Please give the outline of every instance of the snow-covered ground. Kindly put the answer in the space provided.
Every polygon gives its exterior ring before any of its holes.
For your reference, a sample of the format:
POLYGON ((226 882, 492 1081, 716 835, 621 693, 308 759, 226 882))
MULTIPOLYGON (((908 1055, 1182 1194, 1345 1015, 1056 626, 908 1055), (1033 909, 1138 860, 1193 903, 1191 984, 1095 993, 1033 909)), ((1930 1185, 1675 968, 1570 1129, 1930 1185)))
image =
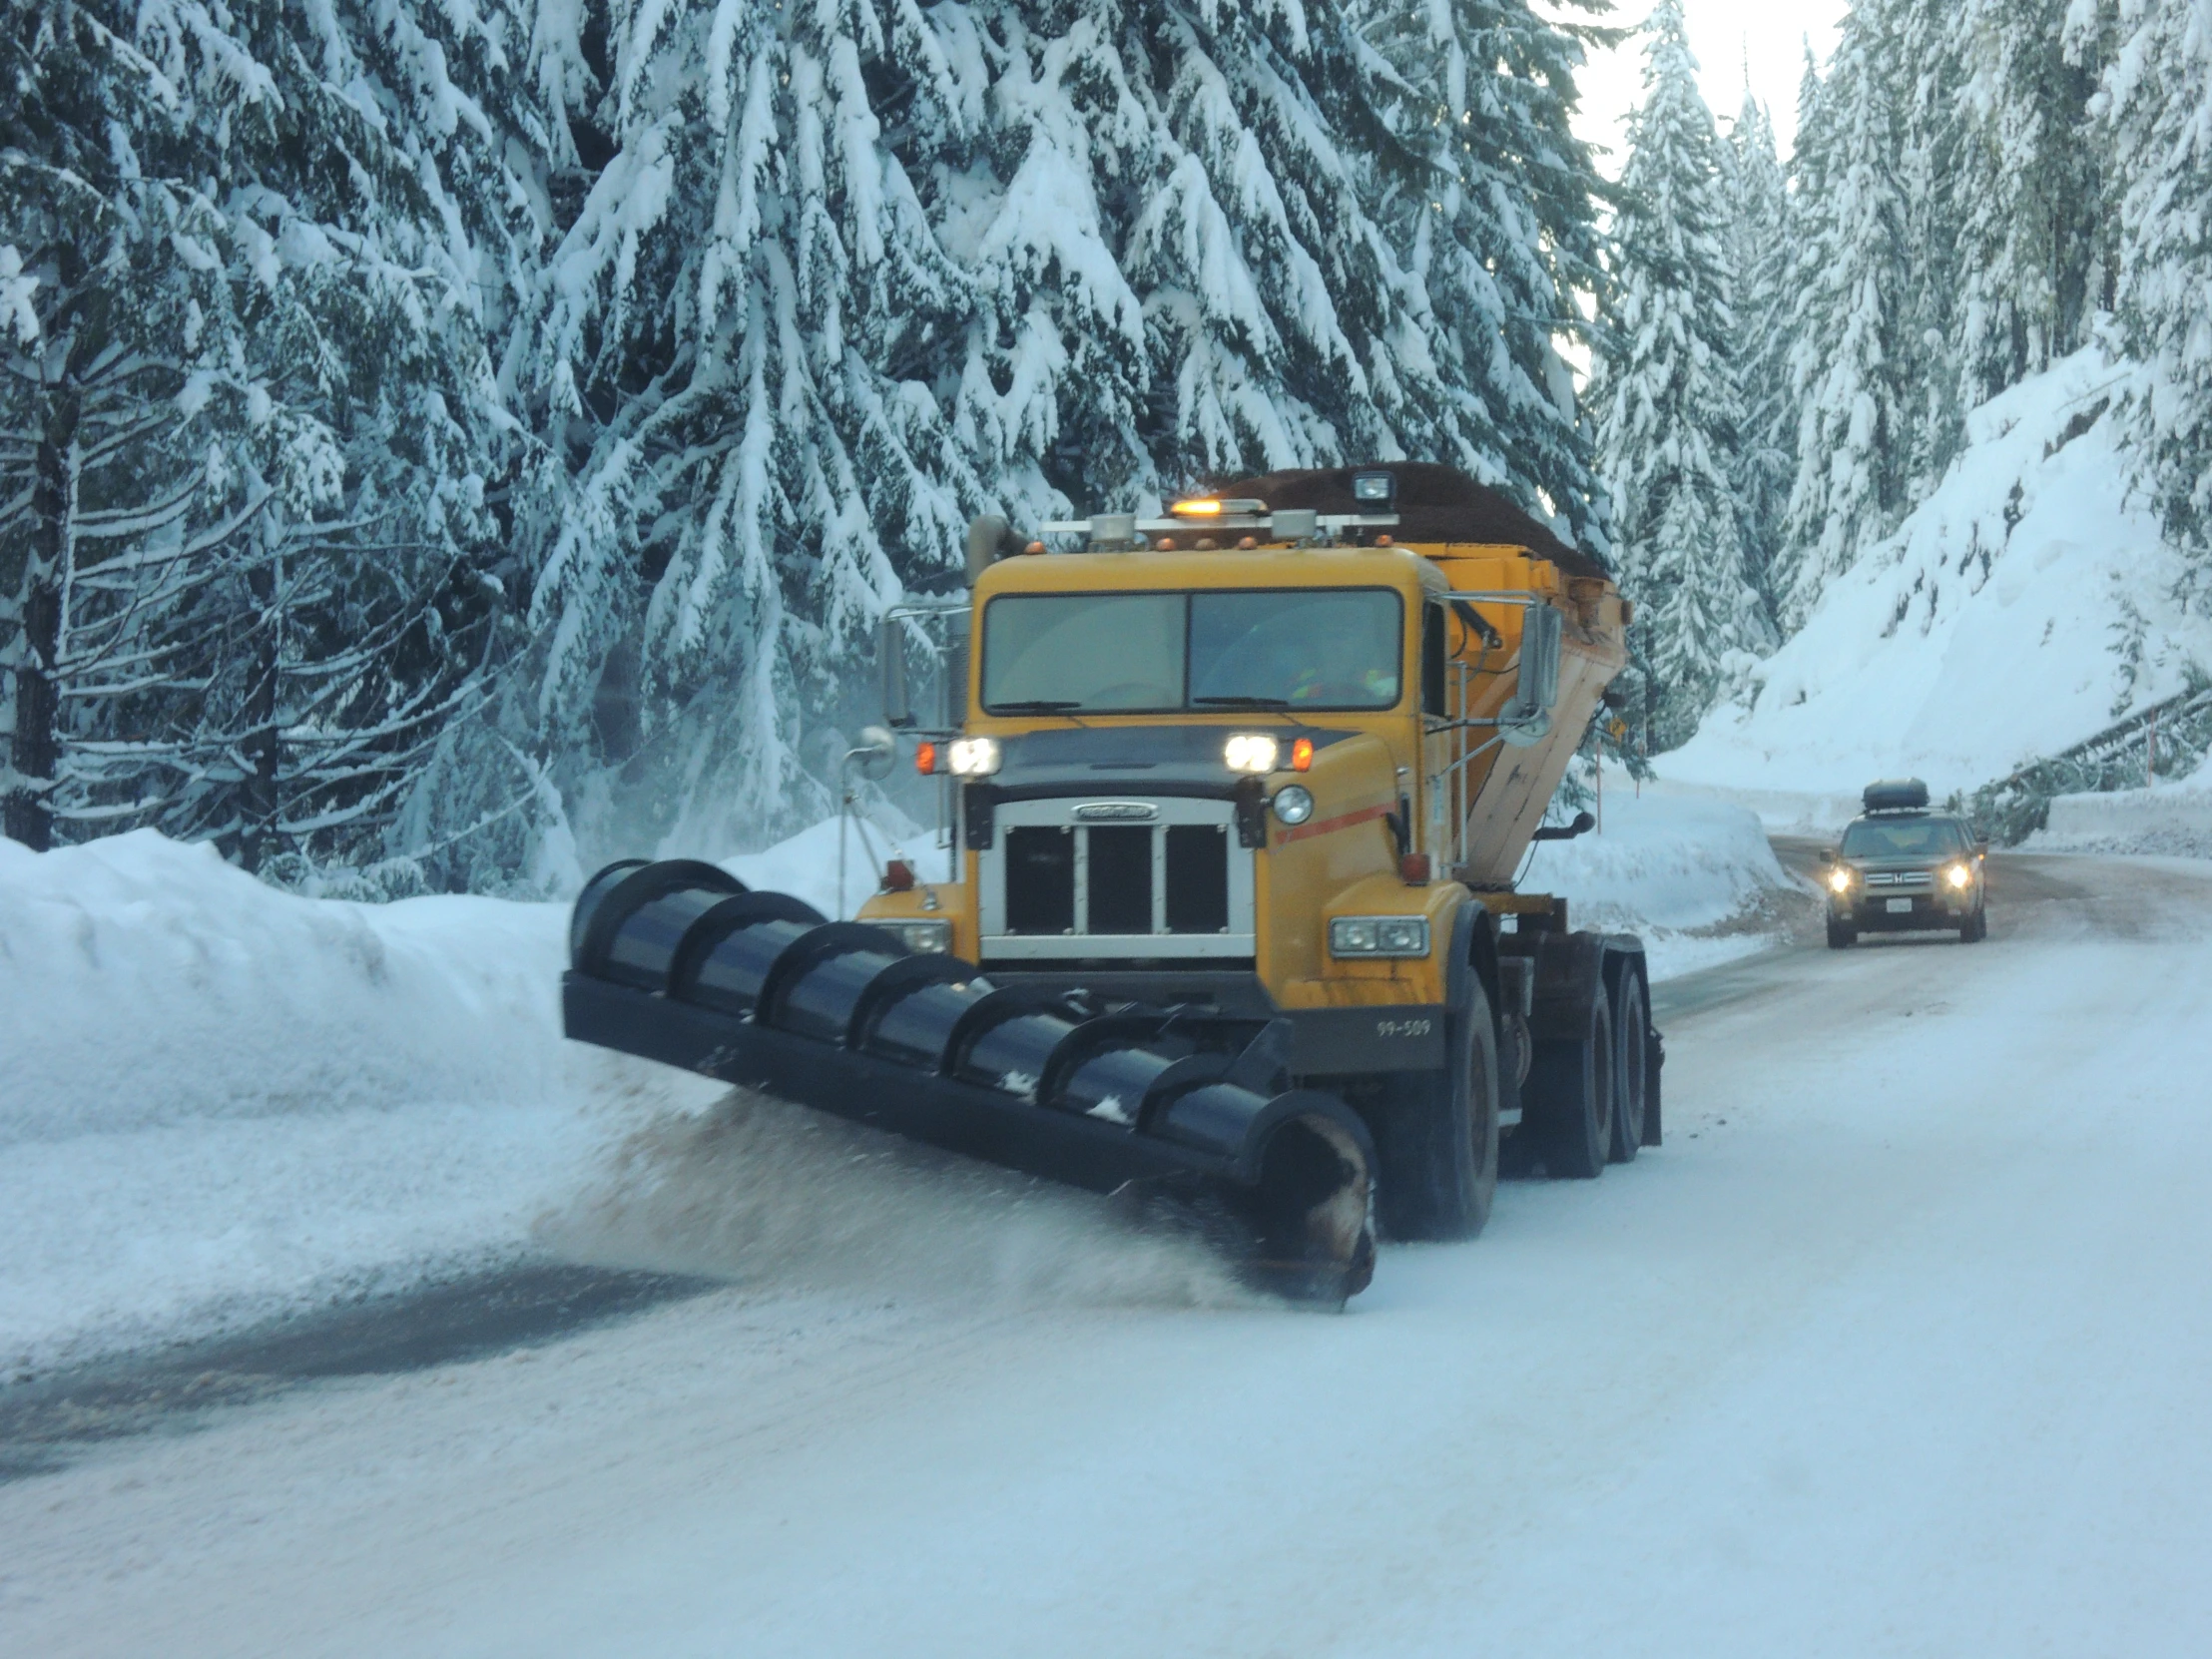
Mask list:
MULTIPOLYGON (((690 1076, 562 1040, 557 1007, 567 908, 470 897, 416 898, 386 905, 306 899, 269 888, 214 855, 147 831, 41 855, 0 842, 0 1377, 479 1269, 551 1249, 615 1262, 659 1257, 669 1226, 691 1227, 700 1114, 726 1091, 690 1076)), ((1748 813, 1724 807, 1634 801, 1624 783, 1607 809, 1605 833, 1541 851, 1535 876, 1573 898, 1582 924, 1648 928, 1661 974, 1767 943, 1757 930, 1700 938, 1783 878, 1748 813)), ((805 1182, 826 1163, 869 1161, 820 1128, 757 1119, 713 1129, 719 1181, 805 1182), (788 1169, 775 1161, 802 1134, 816 1137, 788 1169)), ((719 1215, 721 1256, 692 1265, 728 1270, 742 1234, 764 1249, 872 1260, 875 1234, 822 1235, 821 1212, 793 1203, 719 1215)), ((747 883, 835 907, 840 827, 830 820, 766 852, 726 860, 747 883)), ((939 1237, 970 1279, 1034 1281, 1067 1272, 1048 1242, 1066 1222, 1042 1199, 1036 1255, 998 1261, 1004 1238, 939 1237)), ((847 830, 845 908, 858 904, 889 838, 873 828, 871 849, 847 830)), ((941 1176, 868 1163, 887 1200, 941 1176)), ((922 833, 900 846, 933 876, 944 858, 922 833)))
POLYGON ((1565 895, 1573 927, 1638 933, 1645 938, 1654 979, 1667 979, 1771 946, 1785 923, 1776 901, 1797 886, 1776 859, 1757 815, 1740 804, 1697 793, 1640 788, 1620 769, 1606 769, 1599 829, 1567 842, 1536 843, 1521 874, 1521 888, 1565 895))
POLYGON ((1802 630, 1759 668, 1753 701, 1714 710, 1692 740, 1657 763, 1668 781, 1729 791, 1776 823, 1840 823, 1866 781, 1903 774, 1924 777, 1938 797, 1972 789, 2096 734, 2133 709, 2183 690, 2191 669, 2212 670, 2212 620, 2182 615, 2169 594, 2181 571, 2150 515, 2124 498, 2125 467, 2109 412, 2131 373, 2093 346, 1984 404, 1968 417, 1968 446, 1936 491, 1896 533, 1831 584, 1802 630))
POLYGON ((2171 869, 2084 859, 2010 859, 1986 945, 1908 941, 1779 955, 1754 992, 1671 1026, 1667 1145, 1593 1183, 1510 1181, 1481 1241, 1384 1250, 1376 1285, 1343 1319, 1201 1302, 1173 1287, 1103 1307, 1089 1292, 978 1307, 971 1288, 720 1293, 530 1352, 293 1394, 191 1434, 117 1443, 73 1468, 0 1486, 0 1652, 71 1655, 1605 1655, 1609 1659, 2026 1655, 2190 1659, 2212 1649, 2212 1448, 2201 1400, 2212 1350, 2212 1144, 2197 1129, 2212 1050, 2212 882, 2171 869))
POLYGON ((2051 804, 2046 828, 2029 838, 2027 845, 2032 850, 2152 853, 2212 858, 2212 755, 2187 779, 2163 782, 2153 788, 2057 798, 2051 804))

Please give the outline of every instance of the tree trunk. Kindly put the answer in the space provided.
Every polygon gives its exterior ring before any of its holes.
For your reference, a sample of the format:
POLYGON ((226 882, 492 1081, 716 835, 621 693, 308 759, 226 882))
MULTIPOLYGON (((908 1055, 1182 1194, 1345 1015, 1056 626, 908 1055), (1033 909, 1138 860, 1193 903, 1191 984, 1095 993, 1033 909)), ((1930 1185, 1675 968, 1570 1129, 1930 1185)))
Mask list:
POLYGON ((20 605, 23 650, 15 676, 15 724, 11 752, 12 769, 20 781, 5 797, 4 833, 34 850, 47 851, 53 842, 53 815, 49 795, 60 760, 58 663, 61 615, 61 590, 70 554, 70 522, 75 509, 76 434, 81 400, 73 378, 65 377, 57 388, 36 455, 30 558, 25 563, 20 605))
POLYGON ((277 723, 281 638, 280 619, 276 612, 281 574, 267 561, 255 564, 248 572, 247 584, 257 608, 257 643, 252 658, 254 678, 242 711, 246 737, 243 748, 254 768, 244 787, 240 862, 248 872, 259 872, 267 858, 280 848, 278 832, 281 749, 277 723))

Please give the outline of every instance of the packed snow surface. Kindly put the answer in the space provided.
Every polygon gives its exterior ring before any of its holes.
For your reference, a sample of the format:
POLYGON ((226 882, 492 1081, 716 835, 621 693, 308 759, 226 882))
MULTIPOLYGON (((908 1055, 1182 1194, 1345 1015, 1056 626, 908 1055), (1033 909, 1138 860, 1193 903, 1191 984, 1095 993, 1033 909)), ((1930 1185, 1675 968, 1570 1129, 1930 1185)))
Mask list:
POLYGON ((1911 774, 1926 778, 1938 799, 1986 783, 2097 734, 2133 709, 2183 690, 2191 670, 2212 670, 2212 622, 2183 616, 2169 593, 2182 571, 2149 513, 2127 501, 2112 409, 2135 373, 2092 346, 1984 404, 1968 418, 1967 446, 1933 495, 1897 531, 1831 584, 1802 630, 1758 668, 1747 701, 1717 707, 1690 742, 1658 762, 1668 781, 1745 792, 1773 819, 1828 815, 1782 808, 1777 795, 1849 802, 1870 779, 1911 774))

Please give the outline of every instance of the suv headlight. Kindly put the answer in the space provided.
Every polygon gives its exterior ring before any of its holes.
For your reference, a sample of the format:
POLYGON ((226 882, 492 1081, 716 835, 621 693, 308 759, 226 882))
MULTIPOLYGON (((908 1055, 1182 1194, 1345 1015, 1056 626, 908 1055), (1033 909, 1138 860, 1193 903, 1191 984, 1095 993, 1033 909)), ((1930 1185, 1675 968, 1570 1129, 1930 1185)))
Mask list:
POLYGON ((1279 742, 1274 736, 1265 734, 1237 734, 1228 738, 1224 747, 1224 761, 1229 770, 1242 774, 1263 775, 1276 770, 1280 752, 1279 742))
POLYGON ((1406 958, 1427 956, 1430 947, 1429 924, 1424 917, 1382 916, 1366 917, 1335 917, 1330 924, 1330 947, 1333 955, 1406 958))
POLYGON ((914 920, 898 919, 881 919, 869 923, 897 939, 911 952, 917 954, 946 954, 950 952, 952 937, 950 921, 940 919, 914 920))
POLYGON ((1944 868, 1945 879, 1952 888, 1962 890, 1970 886, 1972 879, 1972 872, 1968 866, 1963 863, 1954 863, 1944 868))
POLYGON ((1855 873, 1849 866, 1837 866, 1828 876, 1827 883, 1833 892, 1840 894, 1848 892, 1852 886, 1855 879, 1855 873))
POLYGON ((965 778, 989 776, 998 772, 1001 764, 1001 750, 996 740, 988 737, 955 739, 946 746, 944 753, 947 767, 952 775, 965 778))

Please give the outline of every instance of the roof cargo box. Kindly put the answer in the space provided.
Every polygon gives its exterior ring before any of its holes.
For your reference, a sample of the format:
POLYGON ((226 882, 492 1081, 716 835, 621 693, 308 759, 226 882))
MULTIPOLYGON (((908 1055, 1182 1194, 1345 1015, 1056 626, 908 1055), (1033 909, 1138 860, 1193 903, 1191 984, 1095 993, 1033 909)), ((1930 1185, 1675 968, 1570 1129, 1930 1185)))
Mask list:
POLYGON ((1867 786, 1863 794, 1863 806, 1866 814, 1927 811, 1931 795, 1925 782, 1917 779, 1879 781, 1867 786))

